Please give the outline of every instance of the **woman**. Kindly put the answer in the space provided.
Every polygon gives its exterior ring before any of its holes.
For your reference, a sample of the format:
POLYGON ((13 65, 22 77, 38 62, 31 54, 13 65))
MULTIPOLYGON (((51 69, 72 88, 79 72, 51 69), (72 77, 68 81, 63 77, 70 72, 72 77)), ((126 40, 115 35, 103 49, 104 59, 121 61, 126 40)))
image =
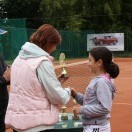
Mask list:
POLYGON ((55 74, 54 69, 52 62, 53 58, 50 55, 56 48, 61 41, 61 37, 56 29, 52 26, 48 24, 44 24, 34 33, 30 36, 30 42, 27 42, 23 45, 19 54, 15 60, 12 65, 11 74, 11 91, 9 97, 9 102, 6 115, 6 121, 5 119, 6 124, 10 125, 15 131, 29 132, 48 131, 52 131, 54 124, 58 122, 59 118, 59 113, 58 104, 65 104, 69 101, 71 92, 69 88, 63 89, 55 74))

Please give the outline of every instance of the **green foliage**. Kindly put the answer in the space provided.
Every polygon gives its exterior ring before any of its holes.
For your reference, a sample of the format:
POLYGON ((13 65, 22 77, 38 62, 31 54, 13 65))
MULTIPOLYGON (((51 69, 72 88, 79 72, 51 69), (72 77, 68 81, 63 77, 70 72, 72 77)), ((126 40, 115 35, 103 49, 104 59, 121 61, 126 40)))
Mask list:
POLYGON ((39 7, 40 0, 4 0, 4 1, 3 5, 7 12, 8 18, 31 18, 35 16, 37 16, 39 7))
POLYGON ((112 32, 117 31, 122 29, 131 31, 132 15, 132 1, 130 0, 27 0, 4 0, 4 4, 3 2, 4 9, 6 9, 8 18, 29 18, 31 19, 29 23, 26 25, 29 27, 35 28, 39 26, 44 23, 49 23, 53 25, 58 29, 63 30, 71 30, 75 31, 84 30, 93 30, 96 32, 112 32))

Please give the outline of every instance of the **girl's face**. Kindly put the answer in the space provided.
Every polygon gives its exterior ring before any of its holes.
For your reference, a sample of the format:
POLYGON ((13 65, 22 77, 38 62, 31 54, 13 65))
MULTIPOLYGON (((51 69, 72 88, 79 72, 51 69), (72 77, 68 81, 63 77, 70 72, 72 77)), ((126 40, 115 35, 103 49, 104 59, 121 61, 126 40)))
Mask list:
POLYGON ((89 57, 88 61, 89 59, 88 65, 91 73, 97 74, 98 70, 98 61, 96 62, 94 58, 93 59, 93 55, 92 57, 90 53, 89 52, 89 57))

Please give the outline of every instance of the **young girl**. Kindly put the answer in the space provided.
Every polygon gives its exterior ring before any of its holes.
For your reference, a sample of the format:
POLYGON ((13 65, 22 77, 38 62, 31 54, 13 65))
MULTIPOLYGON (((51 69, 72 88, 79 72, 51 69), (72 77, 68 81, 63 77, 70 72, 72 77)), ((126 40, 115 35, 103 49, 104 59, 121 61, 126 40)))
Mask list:
POLYGON ((90 69, 91 73, 95 74, 94 75, 94 77, 90 82, 88 86, 84 95, 80 93, 77 93, 73 88, 72 91, 72 97, 82 106, 77 108, 76 110, 78 114, 82 114, 83 122, 84 129, 83 132, 111 132, 110 121, 109 122, 110 117, 110 113, 112 108, 112 101, 114 97, 116 90, 115 86, 114 85, 111 81, 112 78, 116 78, 117 77, 119 73, 119 69, 118 65, 113 62, 112 61, 112 55, 111 51, 104 47, 97 47, 92 49, 91 49, 89 53, 89 61, 88 65, 90 69))

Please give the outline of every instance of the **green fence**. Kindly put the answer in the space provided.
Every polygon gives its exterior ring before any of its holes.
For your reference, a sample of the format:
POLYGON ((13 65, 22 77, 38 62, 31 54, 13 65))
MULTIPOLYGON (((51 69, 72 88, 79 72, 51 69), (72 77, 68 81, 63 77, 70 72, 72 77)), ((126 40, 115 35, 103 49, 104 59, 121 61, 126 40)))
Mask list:
MULTIPOLYGON (((30 29, 26 28, 26 19, 1 19, 0 22, 0 28, 8 31, 6 34, 0 35, 0 53, 4 56, 5 60, 12 61, 13 61, 18 54, 20 50, 22 45, 27 41, 28 41, 29 37, 35 30, 36 29, 30 29)), ((88 56, 87 45, 87 34, 92 33, 88 31, 83 31, 77 32, 71 31, 61 30, 59 31, 62 37, 62 42, 61 44, 53 54, 53 55, 57 60, 58 58, 60 53, 63 52, 66 54, 66 58, 81 58, 86 57, 88 56)), ((125 44, 125 51, 118 52, 114 52, 115 56, 119 56, 124 57, 132 56, 131 52, 132 50, 132 33, 130 32, 124 32, 125 44)))

